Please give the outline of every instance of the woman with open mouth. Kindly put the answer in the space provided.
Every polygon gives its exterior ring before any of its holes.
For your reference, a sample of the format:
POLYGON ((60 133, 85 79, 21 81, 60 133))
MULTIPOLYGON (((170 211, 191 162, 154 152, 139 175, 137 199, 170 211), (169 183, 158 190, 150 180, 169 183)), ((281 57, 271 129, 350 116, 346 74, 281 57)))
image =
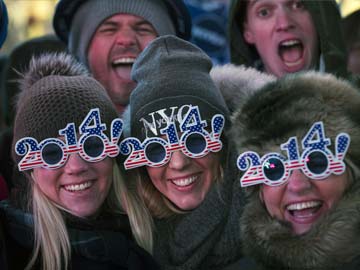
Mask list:
POLYGON ((111 101, 103 87, 89 75, 85 68, 76 62, 71 56, 64 54, 48 54, 32 59, 21 83, 21 90, 17 102, 17 111, 15 119, 12 157, 22 175, 18 177, 19 184, 14 188, 11 200, 1 202, 0 209, 5 231, 5 244, 9 269, 158 269, 152 258, 144 249, 150 252, 152 247, 151 223, 144 206, 127 190, 115 158, 119 153, 118 143, 122 128, 122 124, 111 101))
POLYGON ((235 141, 239 155, 237 161, 238 169, 243 172, 240 181, 245 190, 247 201, 241 221, 241 233, 243 237, 244 251, 264 269, 358 269, 360 265, 360 233, 359 229, 360 219, 360 154, 359 150, 360 122, 360 94, 352 85, 336 78, 332 75, 313 72, 289 75, 264 87, 251 97, 235 112, 231 131, 235 141))

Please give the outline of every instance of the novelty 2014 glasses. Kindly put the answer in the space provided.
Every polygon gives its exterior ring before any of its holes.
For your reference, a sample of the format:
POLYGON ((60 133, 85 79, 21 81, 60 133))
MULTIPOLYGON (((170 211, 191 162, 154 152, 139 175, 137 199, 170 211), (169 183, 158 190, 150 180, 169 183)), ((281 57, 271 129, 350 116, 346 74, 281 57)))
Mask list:
POLYGON ((169 123, 167 127, 161 130, 161 132, 167 140, 159 137, 148 138, 141 142, 136 138, 130 137, 125 139, 119 145, 119 139, 123 129, 123 123, 121 119, 117 118, 112 121, 110 130, 111 138, 109 139, 104 133, 106 126, 101 120, 100 113, 98 108, 92 109, 84 119, 79 127, 78 132, 81 136, 77 140, 77 134, 74 123, 70 123, 63 129, 59 131, 59 135, 64 137, 64 141, 58 138, 48 138, 39 143, 35 138, 27 137, 20 139, 15 146, 15 150, 18 155, 24 156, 19 163, 18 167, 20 171, 28 170, 38 167, 53 169, 59 168, 65 164, 70 154, 77 153, 85 160, 91 162, 97 162, 102 160, 106 157, 114 157, 121 153, 129 156, 124 163, 124 168, 129 169, 145 165, 148 166, 158 167, 167 163, 171 157, 172 152, 180 150, 186 155, 193 158, 199 158, 204 156, 211 152, 217 152, 221 150, 222 146, 220 138, 225 122, 224 117, 219 114, 213 116, 211 123, 212 132, 210 133, 206 130, 207 124, 201 117, 198 106, 192 106, 180 123, 180 127, 181 137, 179 138, 175 123, 169 123))
POLYGON ((256 152, 250 151, 245 152, 240 155, 237 160, 237 165, 240 170, 245 172, 240 181, 241 186, 244 187, 260 184, 265 184, 271 186, 278 186, 284 184, 288 179, 292 170, 301 169, 305 175, 312 179, 317 180, 323 179, 332 174, 340 175, 345 171, 346 167, 344 162, 344 158, 350 143, 350 136, 346 133, 341 133, 337 135, 335 142, 335 156, 328 147, 331 143, 329 139, 325 137, 323 122, 315 122, 302 140, 303 153, 300 157, 299 151, 298 142, 296 137, 292 137, 285 143, 280 146, 281 149, 287 152, 288 159, 281 154, 274 152, 266 154, 261 158, 256 152))

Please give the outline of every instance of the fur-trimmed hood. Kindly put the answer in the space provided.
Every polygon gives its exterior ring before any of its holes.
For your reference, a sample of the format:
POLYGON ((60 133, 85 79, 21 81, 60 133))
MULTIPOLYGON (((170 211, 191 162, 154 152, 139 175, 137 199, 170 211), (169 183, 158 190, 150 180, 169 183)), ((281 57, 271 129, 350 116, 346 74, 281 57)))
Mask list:
POLYGON ((243 238, 244 250, 250 256, 254 258, 268 269, 335 269, 360 257, 360 178, 359 174, 360 160, 360 92, 350 84, 331 75, 314 72, 305 72, 297 74, 288 75, 274 82, 269 83, 249 97, 246 103, 239 108, 232 116, 231 136, 236 144, 238 153, 242 153, 246 151, 255 151, 261 156, 266 153, 275 151, 281 153, 280 144, 287 142, 290 137, 296 136, 302 139, 314 122, 320 121, 324 122, 325 134, 331 141, 331 146, 335 145, 335 138, 341 131, 350 134, 351 142, 345 160, 348 166, 353 173, 354 179, 336 206, 314 224, 309 232, 303 235, 294 235, 289 224, 272 218, 260 200, 257 186, 247 188, 248 201, 241 219, 241 234, 243 238))
POLYGON ((354 259, 358 259, 360 255, 360 179, 356 179, 356 182, 343 197, 337 206, 330 211, 317 222, 307 234, 300 236, 294 235, 291 230, 290 225, 271 217, 264 206, 260 201, 256 193, 252 194, 241 218, 241 233, 244 247, 244 251, 267 269, 347 269, 342 267, 347 264, 350 264, 354 259))
POLYGON ((360 168, 360 92, 347 81, 339 79, 332 75, 311 71, 295 74, 290 74, 276 81, 267 84, 249 98, 245 105, 240 107, 232 116, 232 125, 231 134, 237 146, 238 153, 249 151, 255 151, 260 155, 274 151, 279 152, 281 144, 287 141, 291 137, 303 138, 313 123, 323 121, 326 136, 331 139, 331 149, 334 145, 336 136, 341 132, 347 132, 351 138, 351 144, 346 155, 360 168))
POLYGON ((227 64, 223 66, 216 66, 211 70, 210 74, 215 84, 218 88, 222 94, 228 107, 230 112, 234 111, 239 107, 241 107, 250 96, 260 88, 268 83, 277 80, 274 76, 261 72, 253 68, 249 68, 244 66, 238 66, 231 64, 227 64))

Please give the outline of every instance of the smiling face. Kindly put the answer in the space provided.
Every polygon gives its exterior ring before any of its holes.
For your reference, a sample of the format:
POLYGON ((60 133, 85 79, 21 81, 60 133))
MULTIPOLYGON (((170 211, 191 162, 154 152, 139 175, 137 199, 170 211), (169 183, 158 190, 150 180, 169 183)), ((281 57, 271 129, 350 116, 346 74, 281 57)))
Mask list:
POLYGON ((151 41, 157 37, 157 33, 151 24, 142 18, 131 14, 117 14, 104 21, 97 29, 90 43, 88 51, 88 61, 89 67, 94 77, 104 86, 119 112, 122 112, 128 104, 131 91, 135 88, 136 84, 131 80, 130 76, 132 65, 137 57, 147 45, 151 41))
POLYGON ((265 185, 262 185, 260 193, 263 201, 270 215, 278 219, 290 222, 292 226, 294 233, 299 235, 308 232, 313 224, 323 215, 329 211, 339 201, 348 185, 348 175, 347 171, 341 175, 333 175, 321 180, 311 180, 299 170, 294 170, 286 183, 280 186, 273 187, 265 185))
POLYGON ((262 61, 264 63, 265 71, 278 77, 280 77, 286 74, 309 69, 315 66, 319 56, 319 48, 317 32, 314 25, 311 15, 300 0, 251 0, 247 5, 244 27, 244 38, 247 43, 255 46, 262 61))
POLYGON ((57 169, 35 168, 33 172, 34 174, 34 180, 44 194, 52 201, 58 205, 66 209, 76 216, 83 217, 89 217, 95 215, 98 211, 107 197, 112 181, 112 175, 113 161, 109 157, 99 162, 86 162, 77 154, 71 154, 64 166, 57 169))
POLYGON ((182 210, 191 210, 197 208, 202 203, 219 173, 220 167, 219 155, 214 153, 210 153, 201 158, 191 158, 187 156, 180 151, 177 151, 172 154, 170 161, 166 164, 160 167, 146 167, 147 171, 152 182, 157 189, 175 205, 182 210))

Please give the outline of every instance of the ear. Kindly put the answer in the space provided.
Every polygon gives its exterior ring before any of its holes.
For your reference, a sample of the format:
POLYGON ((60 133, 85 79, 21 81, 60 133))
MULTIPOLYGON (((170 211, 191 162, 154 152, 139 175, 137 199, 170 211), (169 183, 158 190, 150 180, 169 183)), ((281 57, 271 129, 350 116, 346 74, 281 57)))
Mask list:
POLYGON ((252 44, 256 43, 255 42, 254 39, 254 35, 253 33, 246 22, 244 24, 244 30, 243 37, 247 43, 252 44))

